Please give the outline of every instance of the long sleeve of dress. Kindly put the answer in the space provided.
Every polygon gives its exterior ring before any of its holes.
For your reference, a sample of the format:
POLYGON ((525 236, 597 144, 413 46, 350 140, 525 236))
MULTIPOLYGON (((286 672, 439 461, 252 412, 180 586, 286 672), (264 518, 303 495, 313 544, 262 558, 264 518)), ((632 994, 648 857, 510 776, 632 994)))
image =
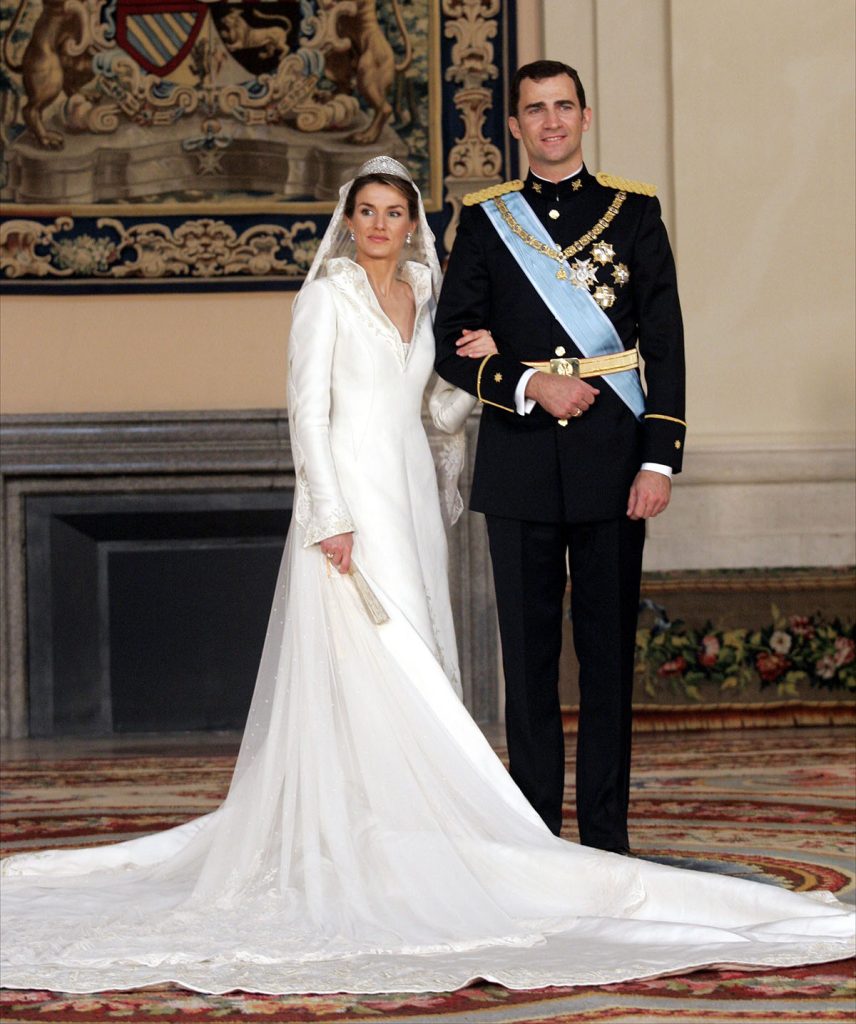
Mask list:
POLYGON ((291 440, 297 483, 296 518, 305 531, 304 546, 310 546, 330 536, 355 530, 354 525, 341 493, 330 442, 332 371, 337 332, 336 306, 328 285, 322 280, 310 284, 303 290, 296 306, 289 342, 289 415, 291 440))
POLYGON ((477 404, 476 398, 435 374, 430 382, 428 392, 428 407, 434 426, 444 434, 454 435, 462 431, 469 415, 477 404))

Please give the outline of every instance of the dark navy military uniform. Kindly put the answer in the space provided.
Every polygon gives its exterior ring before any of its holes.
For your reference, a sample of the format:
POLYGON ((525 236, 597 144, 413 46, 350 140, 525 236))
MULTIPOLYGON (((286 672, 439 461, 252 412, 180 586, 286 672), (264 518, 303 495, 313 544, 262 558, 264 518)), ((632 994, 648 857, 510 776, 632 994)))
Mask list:
POLYGON ((575 649, 580 661, 581 708, 577 755, 577 817, 582 843, 605 849, 626 850, 629 784, 631 693, 644 523, 626 518, 630 485, 643 463, 659 463, 680 471, 685 433, 683 335, 673 258, 656 197, 636 191, 634 183, 594 176, 584 170, 557 185, 528 175, 522 193, 558 247, 574 249, 564 265, 568 278, 562 286, 587 288, 613 324, 626 350, 638 345, 645 367, 646 413, 640 422, 602 377, 588 380, 601 391, 590 410, 563 425, 539 406, 523 417, 515 411, 514 392, 528 362, 583 355, 538 295, 474 196, 463 210, 436 315, 437 369, 442 377, 478 396, 483 405, 470 507, 487 515, 501 632, 506 688, 506 717, 512 777, 555 833, 561 826, 564 748, 557 686, 566 554, 570 562, 575 649), (454 343, 464 329, 490 328, 500 353, 481 361, 457 356, 454 343))

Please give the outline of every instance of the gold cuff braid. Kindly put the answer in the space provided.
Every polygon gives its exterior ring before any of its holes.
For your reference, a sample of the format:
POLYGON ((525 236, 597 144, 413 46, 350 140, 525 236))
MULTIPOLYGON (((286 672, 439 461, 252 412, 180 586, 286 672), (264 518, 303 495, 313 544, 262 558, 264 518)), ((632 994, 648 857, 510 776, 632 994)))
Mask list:
POLYGON ((512 413, 517 411, 514 409, 486 399, 482 394, 481 387, 483 373, 485 368, 490 359, 494 358, 498 353, 489 353, 481 362, 478 369, 476 387, 478 401, 483 404, 493 406, 512 413))
POLYGON ((675 423, 684 427, 687 428, 687 423, 681 419, 667 415, 659 414, 645 414, 644 419, 656 419, 665 421, 675 423))

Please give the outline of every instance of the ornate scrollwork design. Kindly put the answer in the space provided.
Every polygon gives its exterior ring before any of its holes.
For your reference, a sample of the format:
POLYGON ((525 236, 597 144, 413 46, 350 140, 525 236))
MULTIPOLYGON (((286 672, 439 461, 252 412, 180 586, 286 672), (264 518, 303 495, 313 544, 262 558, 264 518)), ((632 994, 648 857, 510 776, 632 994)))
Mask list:
POLYGON ((11 279, 29 276, 59 278, 80 275, 117 280, 187 278, 220 278, 233 275, 301 277, 306 272, 317 248, 317 224, 313 221, 299 221, 288 228, 273 224, 258 224, 240 233, 224 221, 213 218, 189 219, 174 229, 156 222, 127 226, 115 218, 99 218, 96 222, 97 234, 71 234, 76 225, 72 217, 57 217, 52 225, 23 219, 5 221, 0 228, 0 273, 11 279))
POLYGON ((500 0, 443 0, 443 10, 450 20, 446 22, 445 35, 456 40, 452 48, 452 65, 446 71, 446 79, 470 86, 481 85, 486 79, 498 77, 499 71, 493 61, 493 46, 490 41, 497 35, 496 17, 500 12, 500 0))
POLYGON ((454 99, 465 126, 464 136, 451 148, 448 159, 449 173, 456 178, 465 178, 470 180, 498 177, 502 169, 502 155, 499 149, 484 136, 483 129, 486 113, 492 104, 489 91, 481 88, 459 90, 454 99))
POLYGON ((354 16, 357 12, 357 0, 319 0, 317 13, 308 15, 304 18, 302 27, 308 38, 304 43, 306 49, 321 52, 331 51, 336 52, 343 52, 349 49, 351 41, 339 34, 339 18, 346 16, 354 16))
POLYGON ((443 0, 443 12, 447 16, 445 35, 455 40, 452 49, 452 64, 446 71, 447 80, 459 83, 460 87, 455 93, 454 102, 463 122, 464 134, 456 140, 448 155, 447 200, 452 206, 452 219, 443 237, 446 249, 451 248, 460 214, 461 197, 467 192, 499 180, 503 163, 502 152, 484 134, 486 114, 493 104, 492 92, 485 84, 498 77, 499 71, 494 61, 494 47, 492 41, 497 35, 497 18, 501 9, 501 0, 443 0))
POLYGON ((145 72, 129 57, 122 56, 113 59, 108 63, 95 62, 98 73, 95 84, 99 92, 118 106, 129 119, 140 125, 172 124, 177 117, 193 113, 200 105, 200 92, 189 86, 176 85, 164 90, 156 77, 145 72))

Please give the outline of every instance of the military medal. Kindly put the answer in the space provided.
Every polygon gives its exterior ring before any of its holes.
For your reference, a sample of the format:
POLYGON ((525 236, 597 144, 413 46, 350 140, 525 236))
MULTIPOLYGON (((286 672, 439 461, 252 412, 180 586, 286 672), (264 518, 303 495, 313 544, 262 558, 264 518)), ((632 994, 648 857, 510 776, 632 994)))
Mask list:
POLYGON ((600 307, 604 309, 610 308, 615 303, 615 294, 613 289, 606 285, 600 285, 593 293, 593 297, 600 307))
POLYGON ((622 263, 615 263, 612 275, 616 284, 623 285, 628 282, 630 275, 629 271, 626 265, 622 263))
POLYGON ((580 287, 587 288, 598 284, 597 273, 597 268, 593 266, 591 260, 584 260, 576 259, 571 267, 571 278, 574 284, 580 287))

